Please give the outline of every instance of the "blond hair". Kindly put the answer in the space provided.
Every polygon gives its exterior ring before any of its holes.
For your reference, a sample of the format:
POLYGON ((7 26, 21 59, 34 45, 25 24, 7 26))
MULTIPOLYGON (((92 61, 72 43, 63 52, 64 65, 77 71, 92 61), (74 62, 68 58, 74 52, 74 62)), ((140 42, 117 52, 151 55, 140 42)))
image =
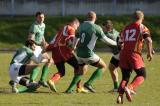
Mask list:
POLYGON ((87 20, 91 21, 92 20, 96 18, 96 13, 93 11, 89 11, 91 12, 88 12, 87 16, 87 20))
POLYGON ((136 10, 133 15, 133 19, 136 20, 143 20, 144 18, 144 13, 142 11, 138 10, 136 10))

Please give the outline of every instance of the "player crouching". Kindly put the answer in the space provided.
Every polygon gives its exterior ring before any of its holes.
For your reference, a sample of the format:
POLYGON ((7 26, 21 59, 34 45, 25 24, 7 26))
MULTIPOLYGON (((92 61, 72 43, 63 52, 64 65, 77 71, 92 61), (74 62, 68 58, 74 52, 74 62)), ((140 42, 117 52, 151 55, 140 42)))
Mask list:
POLYGON ((37 64, 31 65, 33 64, 28 64, 30 60, 32 60, 37 63, 38 63, 42 60, 45 59, 41 54, 39 57, 35 57, 33 51, 35 50, 35 46, 36 46, 35 42, 31 40, 27 40, 25 46, 21 47, 23 48, 18 49, 14 55, 10 64, 9 71, 11 81, 9 83, 12 87, 12 92, 15 93, 19 93, 29 91, 35 91, 39 86, 39 84, 35 82, 31 82, 30 84, 29 79, 30 78, 23 76, 26 75, 30 74, 33 70, 37 70, 38 66, 37 64), (18 84, 25 86, 18 89, 16 88, 17 84, 18 84))

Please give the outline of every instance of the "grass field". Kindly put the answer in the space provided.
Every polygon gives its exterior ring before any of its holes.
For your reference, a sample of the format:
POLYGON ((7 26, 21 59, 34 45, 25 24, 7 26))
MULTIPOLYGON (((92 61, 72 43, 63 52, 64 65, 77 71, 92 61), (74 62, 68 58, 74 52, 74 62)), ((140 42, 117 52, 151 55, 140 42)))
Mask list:
MULTIPOLYGON (((56 85, 59 93, 52 93, 49 89, 41 87, 38 91, 34 93, 30 93, 14 94, 10 93, 10 87, 8 83, 9 79, 8 70, 9 64, 13 53, 8 52, 4 53, 0 52, 0 106, 116 106, 116 100, 117 94, 112 94, 107 92, 112 89, 112 83, 110 75, 108 70, 104 73, 103 77, 95 82, 93 86, 96 87, 97 93, 80 94, 75 92, 76 93, 70 94, 64 94, 63 92, 65 91, 71 80, 73 75, 73 70, 70 66, 66 66, 67 71, 66 72, 66 76, 59 81, 56 85)), ((133 97, 134 99, 132 103, 130 103, 125 99, 123 106, 159 106, 160 104, 160 69, 160 55, 156 54, 154 57, 153 61, 151 62, 146 61, 146 55, 144 55, 144 59, 146 64, 147 72, 147 78, 145 82, 140 87, 136 89, 138 94, 133 97)), ((97 53, 106 61, 107 65, 110 59, 111 55, 111 54, 107 53, 97 53)), ((83 77, 83 81, 87 80, 87 79, 91 74, 94 70, 96 68, 90 67, 89 68, 88 74, 83 77)), ((48 75, 47 79, 51 78, 52 73, 56 72, 55 66, 53 64, 50 69, 50 73, 48 75)), ((132 79, 135 74, 133 72, 132 79)), ((120 69, 119 72, 120 74, 120 69)))

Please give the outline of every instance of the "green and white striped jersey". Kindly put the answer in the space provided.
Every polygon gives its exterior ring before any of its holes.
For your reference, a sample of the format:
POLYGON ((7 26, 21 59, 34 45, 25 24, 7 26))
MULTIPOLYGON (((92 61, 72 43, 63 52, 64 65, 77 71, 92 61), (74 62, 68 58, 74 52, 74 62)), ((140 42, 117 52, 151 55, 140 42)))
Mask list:
POLYGON ((17 63, 25 64, 30 60, 33 55, 34 55, 32 50, 29 48, 25 46, 21 47, 23 48, 18 49, 14 55, 12 60, 10 64, 17 63))
POLYGON ((44 38, 45 24, 44 23, 40 24, 39 24, 35 21, 31 26, 29 30, 29 33, 34 34, 31 36, 35 36, 34 39, 35 37, 35 41, 37 44, 41 44, 42 40, 43 36, 44 38))

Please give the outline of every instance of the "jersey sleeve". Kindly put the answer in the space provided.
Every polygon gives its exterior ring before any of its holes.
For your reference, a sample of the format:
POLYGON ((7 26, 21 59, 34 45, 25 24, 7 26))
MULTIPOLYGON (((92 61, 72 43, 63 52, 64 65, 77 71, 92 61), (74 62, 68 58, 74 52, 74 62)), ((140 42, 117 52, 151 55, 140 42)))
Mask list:
POLYGON ((104 38, 102 37, 106 36, 103 31, 101 27, 97 25, 96 28, 96 34, 98 38, 99 39, 104 38))
POLYGON ((30 30, 29 28, 29 33, 34 34, 36 34, 37 31, 35 30, 37 30, 35 25, 31 25, 30 30))
POLYGON ((145 25, 141 25, 140 27, 141 29, 140 30, 143 37, 145 40, 146 37, 150 37, 151 35, 149 30, 145 25))
POLYGON ((27 55, 30 57, 32 57, 34 54, 32 50, 28 48, 27 49, 27 55))

